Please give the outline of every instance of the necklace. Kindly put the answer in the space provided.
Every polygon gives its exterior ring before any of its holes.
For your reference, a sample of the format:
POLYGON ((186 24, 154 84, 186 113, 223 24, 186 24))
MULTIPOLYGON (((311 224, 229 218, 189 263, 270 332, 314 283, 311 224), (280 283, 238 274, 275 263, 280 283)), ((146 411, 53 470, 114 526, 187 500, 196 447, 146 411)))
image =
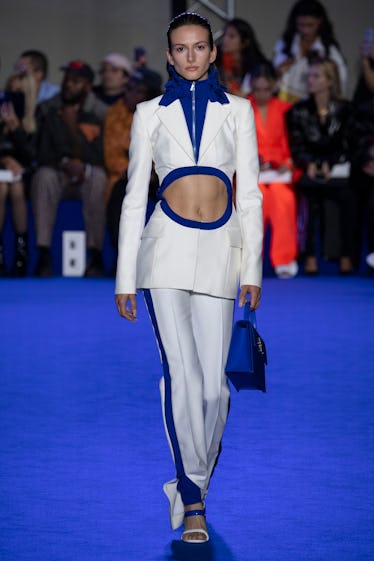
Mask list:
POLYGON ((324 118, 328 115, 329 111, 328 108, 321 108, 323 109, 318 109, 318 113, 320 116, 320 117, 324 118))

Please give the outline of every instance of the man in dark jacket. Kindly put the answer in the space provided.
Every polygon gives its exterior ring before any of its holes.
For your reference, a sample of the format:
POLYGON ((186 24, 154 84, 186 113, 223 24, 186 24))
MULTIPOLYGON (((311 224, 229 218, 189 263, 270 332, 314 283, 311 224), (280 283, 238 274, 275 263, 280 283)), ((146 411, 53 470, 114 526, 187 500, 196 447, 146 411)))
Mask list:
POLYGON ((73 61, 61 69, 65 72, 60 94, 40 105, 38 135, 38 162, 40 167, 33 178, 31 191, 35 220, 37 241, 39 256, 35 275, 45 277, 52 275, 52 264, 50 247, 57 209, 61 198, 82 198, 83 213, 86 230, 86 237, 89 258, 85 276, 102 276, 103 272, 101 252, 104 238, 105 219, 104 193, 106 177, 103 167, 103 151, 102 142, 104 107, 96 107, 99 102, 92 93, 94 74, 89 65, 80 61, 73 61))

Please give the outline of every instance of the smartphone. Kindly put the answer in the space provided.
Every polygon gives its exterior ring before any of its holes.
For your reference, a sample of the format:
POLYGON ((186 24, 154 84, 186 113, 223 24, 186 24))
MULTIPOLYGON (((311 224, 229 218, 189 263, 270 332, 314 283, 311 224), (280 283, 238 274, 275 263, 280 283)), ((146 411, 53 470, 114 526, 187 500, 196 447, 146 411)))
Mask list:
POLYGON ((5 103, 12 103, 15 112, 18 118, 21 119, 24 117, 25 109, 25 101, 23 92, 17 92, 19 91, 14 92, 3 90, 5 91, 0 91, 0 107, 5 103))

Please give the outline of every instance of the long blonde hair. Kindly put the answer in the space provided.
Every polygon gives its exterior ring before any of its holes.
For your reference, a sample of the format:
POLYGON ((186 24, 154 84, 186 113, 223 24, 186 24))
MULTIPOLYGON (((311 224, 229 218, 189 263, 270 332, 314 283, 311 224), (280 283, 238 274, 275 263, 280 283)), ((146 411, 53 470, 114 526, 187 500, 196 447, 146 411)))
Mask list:
POLYGON ((325 75, 331 84, 330 94, 333 99, 341 99, 342 95, 341 84, 338 68, 336 63, 332 59, 326 58, 315 58, 310 61, 310 66, 319 66, 323 71, 325 75))

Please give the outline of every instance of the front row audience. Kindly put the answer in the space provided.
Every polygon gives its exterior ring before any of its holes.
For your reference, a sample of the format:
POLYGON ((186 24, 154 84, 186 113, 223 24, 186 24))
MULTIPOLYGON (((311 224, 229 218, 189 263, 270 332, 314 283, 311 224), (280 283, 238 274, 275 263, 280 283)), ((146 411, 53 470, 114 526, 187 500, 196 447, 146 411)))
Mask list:
MULTIPOLYGON (((53 271, 51 243, 57 209, 62 198, 81 198, 86 232, 88 259, 85 275, 89 277, 104 276, 102 250, 106 226, 113 247, 116 252, 121 204, 125 195, 131 122, 136 105, 161 93, 162 76, 144 66, 134 71, 135 66, 124 56, 115 53, 105 56, 100 67, 101 83, 94 88, 94 70, 84 62, 76 60, 64 66, 61 88, 47 83, 47 60, 39 51, 25 51, 17 61, 14 74, 8 80, 6 97, 0 100, 0 275, 25 276, 27 272, 28 238, 26 194, 31 196, 39 254, 35 275, 43 277, 51 276, 53 271), (4 225, 7 199, 11 202, 15 240, 14 263, 5 263, 1 233, 4 225)), ((249 80, 251 95, 247 96, 253 107, 257 131, 260 161, 260 185, 264 198, 264 225, 271 230, 269 258, 278 278, 290 278, 296 275, 303 256, 304 274, 317 274, 319 269, 317 248, 322 247, 325 256, 326 239, 335 246, 330 256, 338 259, 340 274, 350 274, 359 266, 363 246, 367 249, 366 261, 370 272, 374 271, 374 52, 363 54, 363 70, 353 104, 342 99, 340 88, 339 69, 334 61, 319 54, 308 52, 307 97, 293 105, 281 100, 280 77, 270 62, 261 59, 251 69, 249 80), (307 209, 305 241, 299 224, 303 209, 307 209), (317 225, 324 228, 317 244, 317 225), (367 232, 367 238, 362 246, 362 234, 367 232)), ((153 172, 149 185, 150 207, 156 203, 157 175, 153 172)), ((300 25, 302 17, 299 13, 295 20, 300 25)), ((303 10, 304 0, 296 3, 303 10)))
POLYGON ((88 65, 80 61, 73 61, 63 68, 64 76, 60 93, 40 107, 41 119, 38 152, 39 167, 32 179, 31 194, 35 221, 37 245, 39 249, 39 257, 36 269, 36 276, 47 277, 52 275, 52 260, 50 248, 57 209, 60 201, 64 197, 82 199, 83 213, 86 231, 86 240, 89 256, 85 276, 102 276, 104 273, 101 254, 105 231, 105 219, 104 196, 106 176, 103 166, 103 120, 107 107, 94 96, 92 89, 95 74, 88 65))
POLYGON ((263 62, 252 69, 251 84, 252 93, 249 97, 253 107, 256 126, 260 164, 259 186, 263 194, 263 207, 264 227, 270 226, 271 234, 269 253, 270 261, 278 278, 290 278, 296 275, 298 271, 297 257, 298 253, 297 240, 297 205, 295 192, 292 179, 293 173, 293 165, 289 148, 285 116, 291 105, 275 96, 277 79, 275 71, 271 63, 263 62))
POLYGON ((294 164, 304 173, 295 186, 306 196, 308 204, 308 222, 306 234, 304 272, 308 274, 318 274, 318 265, 316 251, 316 232, 317 218, 322 219, 322 206, 325 200, 332 200, 337 203, 339 215, 338 224, 341 247, 338 251, 341 274, 352 273, 353 247, 355 224, 354 197, 349 180, 349 135, 353 120, 352 107, 349 102, 341 100, 338 74, 336 64, 331 60, 321 59, 315 61, 309 66, 308 79, 309 96, 305 101, 300 101, 289 110, 286 117, 290 140, 290 147, 294 164))

